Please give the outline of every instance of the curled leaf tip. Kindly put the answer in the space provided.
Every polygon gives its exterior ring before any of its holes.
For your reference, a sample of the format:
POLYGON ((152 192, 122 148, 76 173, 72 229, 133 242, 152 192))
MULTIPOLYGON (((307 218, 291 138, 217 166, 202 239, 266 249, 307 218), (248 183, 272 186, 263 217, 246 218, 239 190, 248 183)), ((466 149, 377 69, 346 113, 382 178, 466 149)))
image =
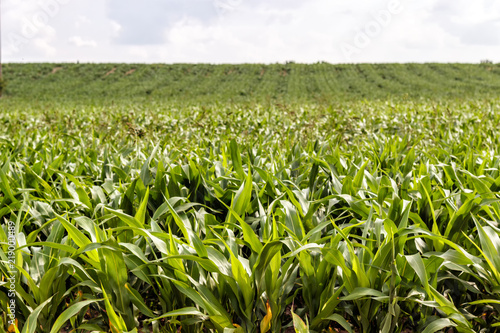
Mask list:
POLYGON ((269 302, 269 300, 267 300, 266 305, 266 309, 267 313, 264 317, 261 322, 260 329, 261 327, 261 333, 264 333, 270 330, 271 326, 272 314, 271 308, 269 302))

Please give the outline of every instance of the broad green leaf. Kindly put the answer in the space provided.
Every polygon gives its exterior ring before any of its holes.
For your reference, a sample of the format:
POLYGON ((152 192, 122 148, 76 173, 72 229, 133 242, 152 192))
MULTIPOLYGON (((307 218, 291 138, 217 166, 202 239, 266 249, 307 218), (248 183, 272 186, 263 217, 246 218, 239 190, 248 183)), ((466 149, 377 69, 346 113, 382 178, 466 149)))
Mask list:
POLYGON ((337 314, 333 314, 326 318, 328 320, 334 321, 341 325, 347 332, 351 333, 353 332, 351 327, 347 321, 341 316, 337 314))
POLYGON ((413 255, 409 255, 405 256, 410 266, 412 267, 419 278, 424 288, 428 294, 429 296, 431 293, 429 287, 428 277, 426 272, 425 265, 421 257, 418 253, 417 253, 413 255))
POLYGON ((350 293, 346 296, 345 296, 340 299, 346 301, 350 300, 354 300, 366 297, 383 297, 387 296, 387 295, 375 289, 358 287, 359 288, 356 288, 350 293))
POLYGON ((84 308, 93 303, 98 302, 104 300, 102 299, 95 299, 91 300, 88 300, 75 303, 59 315, 52 327, 50 333, 58 333, 59 331, 66 322, 71 318, 79 313, 84 308))
POLYGON ((138 223, 139 227, 144 228, 144 227, 146 220, 145 216, 146 216, 147 207, 149 196, 149 187, 148 187, 141 203, 136 213, 134 218, 138 223))
POLYGON ((230 142, 230 146, 229 146, 233 167, 236 172, 240 178, 241 179, 245 179, 245 174, 242 167, 241 154, 238 145, 234 139, 233 138, 230 142))
POLYGON ((149 321, 155 321, 163 318, 181 316, 189 316, 208 317, 205 315, 196 308, 194 307, 186 307, 180 309, 174 310, 166 313, 158 317, 152 318, 154 319, 149 319, 149 321))
POLYGON ((300 317, 293 312, 293 308, 292 311, 293 322, 294 328, 296 333, 309 333, 309 329, 308 327, 300 317))
POLYGON ((26 321, 23 328, 22 333, 34 333, 38 327, 37 323, 38 317, 40 313, 47 304, 51 302, 53 297, 50 297, 36 308, 29 316, 26 321))
POLYGON ((449 319, 445 318, 439 318, 441 319, 437 319, 426 326, 422 333, 433 333, 441 330, 445 328, 454 327, 458 326, 449 319))

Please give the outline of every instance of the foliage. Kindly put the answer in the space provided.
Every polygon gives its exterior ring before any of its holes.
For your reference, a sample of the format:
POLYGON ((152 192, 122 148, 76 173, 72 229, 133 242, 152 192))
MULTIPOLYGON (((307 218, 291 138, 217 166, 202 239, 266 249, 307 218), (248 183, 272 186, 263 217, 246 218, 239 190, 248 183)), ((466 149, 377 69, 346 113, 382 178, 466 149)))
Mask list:
POLYGON ((3 92, 6 86, 6 82, 1 76, 0 79, 0 98, 3 94, 3 92))
POLYGON ((436 100, 474 98, 479 99, 496 97, 500 88, 500 64, 441 64, 437 63, 417 64, 340 64, 334 65, 326 63, 304 64, 288 62, 283 64, 249 64, 227 65, 195 64, 73 64, 69 63, 53 64, 4 64, 4 75, 10 83, 5 92, 7 96, 21 100, 80 102, 86 105, 119 103, 131 100, 174 102, 191 105, 218 103, 256 103, 261 105, 299 103, 329 104, 333 101, 372 100, 384 100, 392 98, 418 99, 423 98, 436 100))
MULTIPOLYGON (((312 104, 182 106, 155 101, 107 106, 20 103, 9 99, 2 101, 0 155, 0 252, 2 277, 7 275, 7 221, 16 224, 16 296, 19 326, 25 332, 91 331, 236 332, 280 332, 292 327, 297 332, 329 332, 339 329, 364 332, 435 332, 453 326, 458 332, 494 332, 499 325, 500 283, 500 211, 498 192, 500 187, 499 100, 469 100, 465 102, 399 101, 341 103, 328 106, 312 104)), ((6 322, 7 283, 0 282, 1 318, 6 322)))

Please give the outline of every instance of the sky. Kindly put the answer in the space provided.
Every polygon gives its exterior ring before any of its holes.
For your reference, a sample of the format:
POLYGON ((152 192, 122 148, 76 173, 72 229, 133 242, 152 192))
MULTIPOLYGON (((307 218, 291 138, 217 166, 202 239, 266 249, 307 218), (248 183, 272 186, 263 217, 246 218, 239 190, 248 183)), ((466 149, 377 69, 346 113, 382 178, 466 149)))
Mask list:
POLYGON ((94 62, 161 63, 271 63, 291 61, 303 63, 328 62, 332 63, 421 62, 462 62, 477 63, 484 59, 500 63, 500 0, 239 0, 1 0, 2 60, 6 62, 94 62))

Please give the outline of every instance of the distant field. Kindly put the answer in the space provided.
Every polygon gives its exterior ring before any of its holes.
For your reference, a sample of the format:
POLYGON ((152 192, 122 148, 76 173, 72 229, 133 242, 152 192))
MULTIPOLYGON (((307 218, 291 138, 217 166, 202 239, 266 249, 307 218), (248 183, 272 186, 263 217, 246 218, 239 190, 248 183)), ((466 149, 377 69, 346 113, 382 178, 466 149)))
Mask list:
POLYGON ((327 63, 307 64, 288 63, 267 65, 254 64, 234 65, 178 64, 174 65, 116 64, 4 64, 4 75, 8 83, 5 95, 12 98, 44 100, 73 100, 88 101, 135 99, 150 99, 176 101, 189 104, 213 102, 255 102, 264 103, 269 101, 287 103, 295 102, 324 103, 364 99, 411 98, 486 98, 500 94, 500 64, 384 64, 332 65, 327 63))
POLYGON ((0 332, 40 333, 92 332, 171 333, 333 333, 497 332, 500 327, 500 124, 499 65, 298 65, 147 65, 7 64, 4 73, 10 84, 0 105, 0 332), (14 307, 16 320, 10 326, 7 308, 14 307))

